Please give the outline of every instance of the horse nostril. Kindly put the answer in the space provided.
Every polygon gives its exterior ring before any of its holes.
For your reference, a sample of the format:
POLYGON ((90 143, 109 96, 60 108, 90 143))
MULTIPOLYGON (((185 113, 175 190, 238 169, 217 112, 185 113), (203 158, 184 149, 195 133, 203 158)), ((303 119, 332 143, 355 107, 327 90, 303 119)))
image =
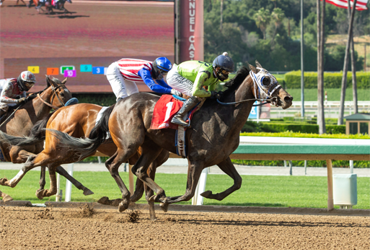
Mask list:
POLYGON ((291 102, 293 99, 293 97, 291 96, 286 96, 285 98, 284 96, 284 101, 287 102, 291 102))

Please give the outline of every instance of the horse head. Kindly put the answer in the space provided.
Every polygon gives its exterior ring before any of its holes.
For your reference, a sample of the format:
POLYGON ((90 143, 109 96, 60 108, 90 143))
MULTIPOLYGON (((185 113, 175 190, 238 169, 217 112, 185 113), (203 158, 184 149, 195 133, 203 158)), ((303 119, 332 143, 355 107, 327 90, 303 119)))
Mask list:
POLYGON ((46 79, 48 90, 49 88, 53 91, 49 99, 50 104, 54 107, 59 108, 65 105, 66 102, 72 98, 72 95, 65 85, 67 78, 66 78, 62 81, 54 77, 50 77, 46 75, 46 79))
POLYGON ((253 94, 256 99, 262 99, 267 101, 271 103, 277 107, 282 107, 282 109, 288 109, 292 104, 293 97, 288 93, 284 90, 278 82, 276 78, 265 69, 264 69, 258 61, 256 61, 257 68, 247 63, 250 69, 249 73, 253 81, 253 94))

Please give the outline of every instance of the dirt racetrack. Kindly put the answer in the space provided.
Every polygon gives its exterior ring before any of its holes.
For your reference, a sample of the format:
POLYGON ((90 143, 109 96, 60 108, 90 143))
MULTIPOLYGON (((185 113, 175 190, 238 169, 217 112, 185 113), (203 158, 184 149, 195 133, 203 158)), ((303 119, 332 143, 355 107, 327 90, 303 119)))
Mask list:
POLYGON ((128 210, 121 214, 111 209, 93 209, 81 206, 76 208, 6 207, 0 207, 0 249, 6 250, 11 249, 370 249, 370 217, 366 216, 308 215, 286 214, 251 213, 188 212, 170 211, 166 213, 157 212, 157 221, 150 221, 146 210, 128 210), (135 215, 134 211, 139 212, 139 219, 135 222, 130 222, 129 218, 135 215))

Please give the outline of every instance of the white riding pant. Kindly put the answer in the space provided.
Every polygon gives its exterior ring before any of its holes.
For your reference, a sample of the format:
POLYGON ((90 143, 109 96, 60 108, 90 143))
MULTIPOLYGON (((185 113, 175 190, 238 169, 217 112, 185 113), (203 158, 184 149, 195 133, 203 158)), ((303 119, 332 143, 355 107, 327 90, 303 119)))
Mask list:
POLYGON ((179 91, 184 94, 191 97, 192 95, 193 86, 193 82, 185 78, 178 73, 177 66, 178 65, 174 64, 171 70, 168 72, 166 80, 167 80, 167 84, 174 89, 179 91))
POLYGON ((107 69, 106 76, 108 80, 117 99, 116 100, 125 98, 135 93, 139 92, 138 88, 135 82, 124 79, 120 71, 118 66, 118 62, 113 62, 107 69))

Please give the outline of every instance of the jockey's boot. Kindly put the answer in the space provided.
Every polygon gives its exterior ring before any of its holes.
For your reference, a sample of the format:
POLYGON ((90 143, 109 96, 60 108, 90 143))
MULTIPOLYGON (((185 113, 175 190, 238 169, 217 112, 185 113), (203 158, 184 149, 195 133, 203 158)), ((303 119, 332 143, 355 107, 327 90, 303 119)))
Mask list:
POLYGON ((7 112, 2 109, 0 109, 0 118, 7 112))
POLYGON ((196 106, 199 101, 197 97, 195 96, 193 96, 186 100, 181 108, 175 115, 172 119, 171 122, 172 123, 183 126, 184 127, 189 127, 189 124, 183 120, 183 116, 188 112, 194 107, 196 106))

